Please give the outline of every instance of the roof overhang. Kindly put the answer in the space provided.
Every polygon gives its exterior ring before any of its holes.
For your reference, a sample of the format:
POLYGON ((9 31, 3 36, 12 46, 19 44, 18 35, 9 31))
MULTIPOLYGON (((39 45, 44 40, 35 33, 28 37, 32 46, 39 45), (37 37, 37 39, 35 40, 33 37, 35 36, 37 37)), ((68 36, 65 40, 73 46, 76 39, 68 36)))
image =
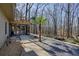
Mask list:
POLYGON ((21 24, 22 25, 30 24, 30 21, 24 20, 14 20, 14 21, 10 23, 19 25, 21 24))
POLYGON ((13 21, 14 19, 14 13, 15 5, 17 4, 13 3, 0 3, 0 8, 1 10, 7 18, 9 22, 10 21, 13 21))

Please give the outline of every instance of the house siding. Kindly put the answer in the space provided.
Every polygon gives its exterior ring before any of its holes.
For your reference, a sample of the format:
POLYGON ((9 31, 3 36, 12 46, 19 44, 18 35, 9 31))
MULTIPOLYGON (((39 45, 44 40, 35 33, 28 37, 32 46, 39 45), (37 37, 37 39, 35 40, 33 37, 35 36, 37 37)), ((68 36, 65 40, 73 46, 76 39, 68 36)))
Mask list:
POLYGON ((9 23, 7 19, 4 15, 2 11, 0 9, 0 48, 1 48, 6 40, 8 35, 9 35, 9 23), (5 23, 7 23, 7 34, 5 34, 5 23))

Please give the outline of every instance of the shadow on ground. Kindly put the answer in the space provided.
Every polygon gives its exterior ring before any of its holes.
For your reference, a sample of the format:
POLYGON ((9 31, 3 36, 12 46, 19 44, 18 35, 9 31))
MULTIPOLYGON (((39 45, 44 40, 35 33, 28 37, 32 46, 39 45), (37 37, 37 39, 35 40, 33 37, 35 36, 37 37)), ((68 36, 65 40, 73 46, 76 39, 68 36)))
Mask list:
MULTIPOLYGON (((31 40, 35 38, 30 38, 32 39, 28 40, 28 42, 25 42, 26 40, 24 42, 23 44, 28 44, 33 43, 40 47, 41 48, 45 51, 51 56, 79 56, 79 47, 77 46, 66 44, 65 43, 54 40, 44 40, 41 42, 36 41, 38 40, 31 40)), ((11 40, 11 43, 7 46, 2 47, 0 50, 0 56, 38 56, 38 54, 34 51, 32 51, 34 50, 27 47, 23 48, 22 45, 22 44, 19 39, 19 42, 18 39, 16 43, 16 39, 11 40)), ((27 39, 26 38, 28 37, 25 38, 23 39, 27 39)), ((29 38, 28 38, 28 39, 29 39, 29 38)))
MULTIPOLYGON (((45 41, 41 42, 37 43, 39 42, 34 42, 30 40, 32 42, 39 46, 49 53, 50 55, 55 56, 79 56, 79 47, 73 46, 67 44, 61 43, 56 43, 58 42, 54 43, 50 43, 52 42, 46 43, 45 41)), ((48 41, 48 40, 47 39, 47 41, 48 41)))
POLYGON ((26 51, 23 47, 21 51, 21 56, 38 56, 34 51, 30 49, 28 51, 28 48, 26 48, 26 51))

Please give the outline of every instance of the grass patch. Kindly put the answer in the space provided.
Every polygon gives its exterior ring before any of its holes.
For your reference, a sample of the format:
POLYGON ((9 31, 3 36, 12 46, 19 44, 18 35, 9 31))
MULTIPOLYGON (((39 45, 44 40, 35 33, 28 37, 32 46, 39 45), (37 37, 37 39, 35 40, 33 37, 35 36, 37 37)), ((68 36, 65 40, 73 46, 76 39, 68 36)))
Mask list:
POLYGON ((69 38, 64 40, 65 42, 69 42, 74 44, 78 44, 79 46, 79 39, 69 38))
POLYGON ((79 46, 79 38, 68 38, 56 37, 55 39, 62 41, 71 43, 76 44, 78 44, 79 46))

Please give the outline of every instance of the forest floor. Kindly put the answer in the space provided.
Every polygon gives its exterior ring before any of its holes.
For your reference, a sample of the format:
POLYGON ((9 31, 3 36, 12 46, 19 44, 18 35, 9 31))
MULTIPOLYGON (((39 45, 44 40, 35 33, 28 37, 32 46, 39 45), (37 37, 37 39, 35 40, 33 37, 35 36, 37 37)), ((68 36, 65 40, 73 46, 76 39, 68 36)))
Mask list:
MULTIPOLYGON (((68 42, 72 44, 76 44, 79 45, 79 37, 68 38, 58 37, 54 39, 61 41, 68 42)), ((42 38, 48 38, 49 39, 50 38, 54 38, 50 36, 44 37, 43 35, 42 38)), ((39 37, 39 35, 34 34, 30 34, 37 37, 39 37)))
POLYGON ((68 42, 79 45, 79 38, 73 39, 75 38, 68 38, 70 39, 66 39, 63 41, 68 42))

